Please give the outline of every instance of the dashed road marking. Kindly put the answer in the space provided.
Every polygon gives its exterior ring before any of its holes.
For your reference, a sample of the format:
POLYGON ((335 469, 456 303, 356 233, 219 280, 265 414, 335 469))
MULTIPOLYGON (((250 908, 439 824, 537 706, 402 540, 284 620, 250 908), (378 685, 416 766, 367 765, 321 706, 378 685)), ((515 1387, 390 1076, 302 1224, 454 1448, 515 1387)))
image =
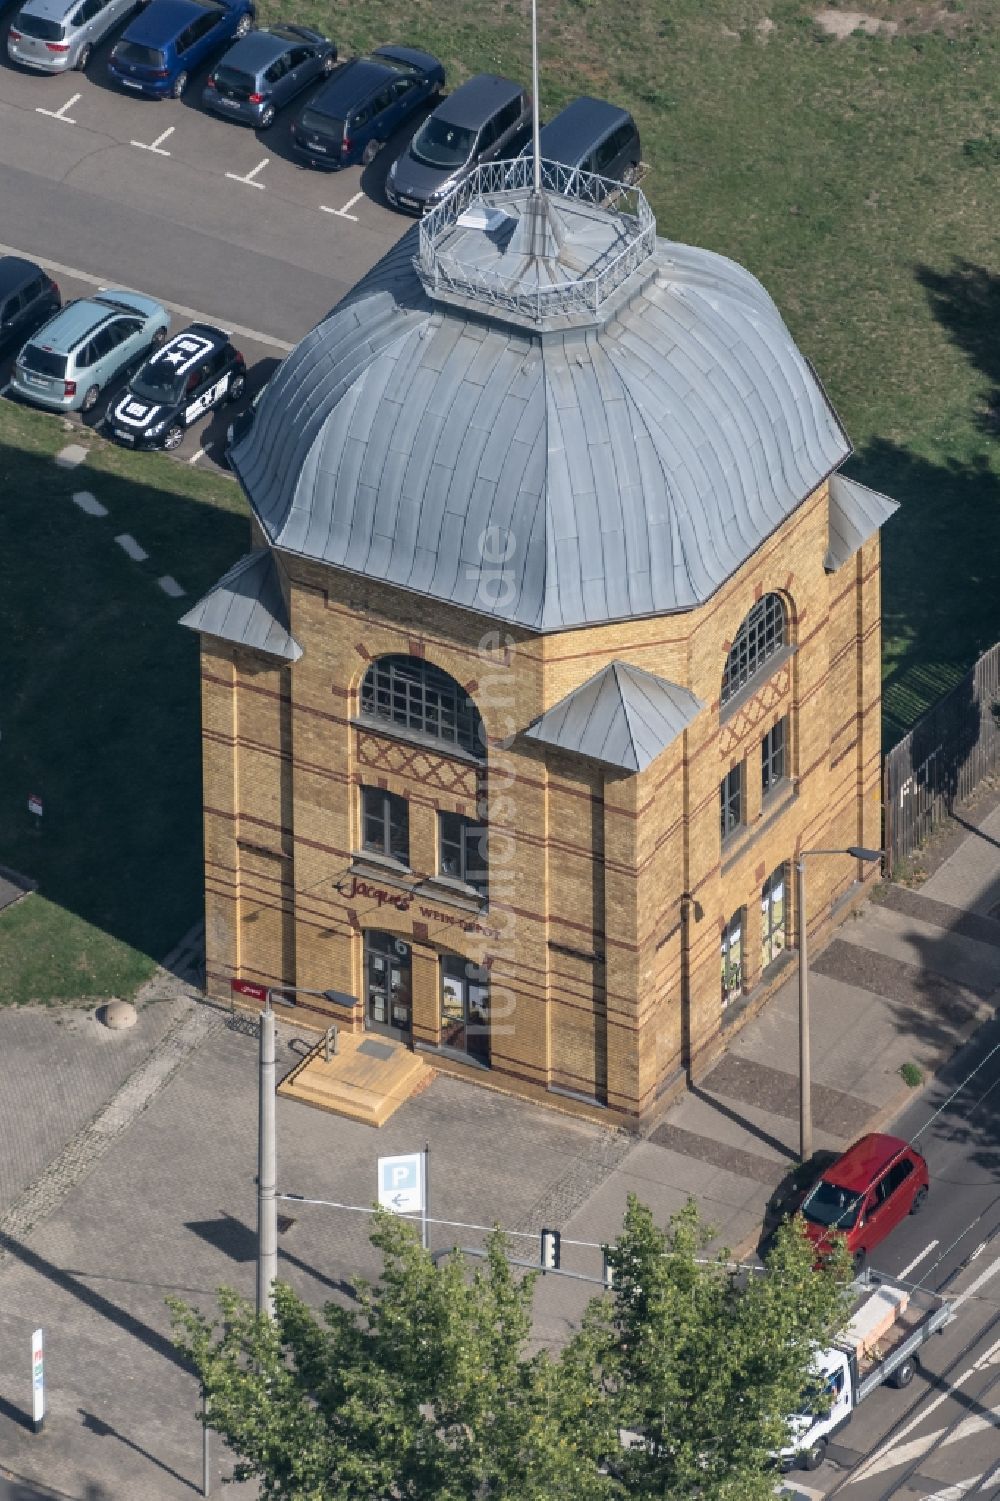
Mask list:
POLYGON ((180 598, 184 596, 186 592, 182 586, 171 575, 165 575, 157 580, 159 586, 166 595, 171 598, 180 598))
POLYGON ((347 211, 365 196, 363 191, 360 191, 352 197, 339 209, 330 208, 324 205, 320 205, 321 211, 351 220, 353 222, 358 222, 357 217, 347 211))
POLYGON ((171 126, 166 129, 150 144, 144 143, 134 139, 131 140, 131 144, 135 147, 157 154, 167 156, 171 156, 170 152, 162 148, 162 142, 166 140, 174 131, 175 127, 171 126))
POLYGON ((1000 1270, 1000 1258, 997 1258, 976 1278, 974 1282, 957 1297, 952 1301, 952 1308, 955 1312, 970 1298, 975 1295, 979 1288, 1000 1270))
POLYGON ((146 552, 131 534, 124 533, 116 536, 114 540, 133 561, 140 562, 147 560, 148 556, 146 552))
POLYGON ((42 107, 36 107, 36 112, 72 125, 78 123, 69 117, 65 112, 69 109, 83 96, 78 91, 56 111, 46 109, 42 107))
MULTIPOLYGON (((231 334, 266 345, 286 353, 291 351, 294 345, 259 331, 242 326, 178 303, 169 301, 154 293, 145 293, 172 312, 190 321, 222 322, 231 334)), ((41 259, 48 268, 56 274, 66 276, 98 288, 108 286, 108 276, 99 277, 24 249, 0 243, 0 255, 10 255, 31 259, 41 259)), ((138 287, 133 287, 137 291, 143 291, 138 287)))
POLYGON ((95 517, 105 517, 109 514, 107 509, 90 491, 81 491, 73 494, 72 498, 74 502, 85 514, 95 517))
POLYGON ((898 1275, 899 1279, 905 1279, 931 1252, 939 1243, 939 1239, 933 1239, 898 1275))
POLYGON ((270 158, 264 158, 255 168, 243 176, 227 172, 226 177, 232 180, 246 184, 264 191, 265 185, 254 180, 269 162, 270 158))
POLYGON ((187 461, 189 465, 193 465, 198 462, 210 452, 213 446, 210 442, 199 448, 196 451, 187 461))

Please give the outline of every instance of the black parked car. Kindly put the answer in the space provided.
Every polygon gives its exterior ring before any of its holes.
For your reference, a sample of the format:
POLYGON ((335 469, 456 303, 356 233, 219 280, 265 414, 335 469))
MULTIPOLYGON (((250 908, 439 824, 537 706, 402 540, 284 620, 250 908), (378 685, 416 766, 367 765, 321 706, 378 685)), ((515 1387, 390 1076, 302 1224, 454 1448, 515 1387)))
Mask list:
POLYGON ((521 85, 494 74, 475 75, 445 99, 421 125, 407 149, 391 167, 386 183, 386 197, 391 205, 420 215, 433 208, 482 163, 517 156, 531 123, 531 100, 521 85))
POLYGON ((337 168, 359 163, 367 166, 391 135, 429 98, 438 95, 446 79, 442 64, 430 54, 402 46, 388 45, 377 48, 370 56, 351 59, 313 97, 291 128, 293 148, 313 165, 337 168))
POLYGON ((338 56, 335 44, 321 34, 296 25, 282 25, 250 32, 231 47, 209 74, 202 97, 204 106, 225 118, 264 129, 272 125, 278 110, 290 102, 314 81, 332 72, 338 56))
POLYGON ((122 396, 109 404, 105 418, 106 431, 117 441, 133 448, 176 448, 182 442, 186 429, 208 411, 226 401, 237 401, 246 387, 245 357, 234 348, 225 332, 208 324, 195 323, 162 345, 136 372, 122 396))
POLYGON ((0 351, 20 346, 61 307, 61 295, 58 285, 34 262, 15 256, 1 256, 0 261, 0 351))

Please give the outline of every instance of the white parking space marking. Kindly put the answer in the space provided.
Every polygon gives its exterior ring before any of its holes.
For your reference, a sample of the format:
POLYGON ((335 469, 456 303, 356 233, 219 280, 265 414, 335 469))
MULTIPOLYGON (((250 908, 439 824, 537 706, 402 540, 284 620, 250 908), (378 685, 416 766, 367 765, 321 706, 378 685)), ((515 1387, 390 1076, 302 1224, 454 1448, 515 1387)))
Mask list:
POLYGON ((265 185, 254 180, 257 176, 269 162, 270 158, 264 158, 258 165, 244 176, 227 172, 226 177, 233 180, 264 190, 265 185))
MULTIPOLYGON (((213 317, 188 306, 168 301, 152 293, 146 293, 170 311, 187 320, 207 322, 223 321, 229 333, 287 353, 293 349, 294 345, 261 332, 223 320, 217 320, 213 317)), ((98 288, 106 288, 108 284, 107 277, 99 277, 52 260, 47 257, 41 257, 48 269, 58 275, 66 276, 98 288)), ((0 243, 0 255, 9 255, 32 259, 36 258, 35 253, 0 243)), ((134 287, 134 291, 141 292, 142 288, 134 287)))
POLYGON ((69 118, 65 112, 69 109, 83 96, 78 92, 62 105, 58 111, 49 110, 42 107, 36 107, 36 112, 64 122, 74 125, 78 122, 69 118))
POLYGON ((130 143, 135 147, 166 156, 171 156, 170 152, 162 148, 162 142, 166 140, 174 131, 175 127, 171 126, 162 132, 153 143, 149 144, 132 139, 130 143))
POLYGON ((939 1243, 938 1239, 933 1239, 898 1275, 899 1279, 905 1279, 931 1252, 939 1243))
POLYGON ((208 444, 203 447, 200 447, 191 458, 186 461, 191 465, 197 463, 211 451, 212 445, 208 444))
POLYGON ((157 580, 159 586, 166 595, 171 598, 180 598, 185 596, 186 592, 182 586, 171 575, 165 575, 157 580))
POLYGON ((320 205, 321 211, 348 219, 354 222, 358 222, 357 217, 347 211, 355 204, 365 196, 363 191, 359 191, 345 204, 339 209, 330 208, 324 205, 320 205))

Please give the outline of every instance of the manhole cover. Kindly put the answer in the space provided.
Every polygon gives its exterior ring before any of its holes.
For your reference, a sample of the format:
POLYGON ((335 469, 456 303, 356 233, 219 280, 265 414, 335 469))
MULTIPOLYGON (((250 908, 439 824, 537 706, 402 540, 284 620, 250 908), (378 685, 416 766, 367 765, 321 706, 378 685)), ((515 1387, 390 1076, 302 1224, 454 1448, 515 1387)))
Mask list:
POLYGON ((366 1055, 382 1059, 390 1059, 393 1055, 395 1050, 391 1045, 370 1040, 366 1040, 358 1046, 357 1051, 366 1055))

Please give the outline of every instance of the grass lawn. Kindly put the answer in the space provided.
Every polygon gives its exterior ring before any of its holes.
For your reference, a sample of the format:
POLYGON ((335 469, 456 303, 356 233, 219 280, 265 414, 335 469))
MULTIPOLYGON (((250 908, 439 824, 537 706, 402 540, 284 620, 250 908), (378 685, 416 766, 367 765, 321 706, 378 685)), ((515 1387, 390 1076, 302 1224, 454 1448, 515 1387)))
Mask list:
MULTIPOLYGON (((1000 157, 1000 32, 993 0, 848 0, 851 8, 894 23, 896 34, 833 39, 813 20, 822 5, 784 0, 634 0, 625 8, 600 0, 539 0, 542 107, 546 115, 578 92, 596 93, 630 107, 638 120, 651 173, 644 184, 664 236, 713 248, 749 266, 774 296, 793 333, 816 367, 857 448, 848 472, 899 499, 904 508, 884 532, 885 726, 887 746, 1000 635, 1000 609, 991 576, 1000 550, 1000 285, 996 235, 996 180, 1000 157)), ((331 6, 318 0, 260 0, 261 15, 310 22, 328 30, 344 54, 390 39, 426 45, 445 61, 450 86, 476 70, 497 70, 530 81, 530 14, 523 0, 357 0, 331 6)))
POLYGON ((70 439, 59 420, 0 401, 0 555, 8 561, 0 601, 0 678, 6 686, 0 730, 0 859, 39 882, 39 891, 0 915, 0 1003, 131 993, 198 917, 202 908, 198 640, 176 624, 180 615, 250 545, 246 507, 235 483, 157 456, 129 454, 97 443, 88 462, 72 472, 58 469, 50 457, 70 439), (85 516, 69 498, 83 488, 94 492, 110 512, 105 520, 85 516), (112 539, 123 531, 136 536, 151 557, 141 565, 130 561, 112 539), (188 591, 186 600, 169 600, 155 582, 165 572, 175 575, 188 591), (42 797, 45 811, 39 827, 26 807, 29 793, 42 797))

